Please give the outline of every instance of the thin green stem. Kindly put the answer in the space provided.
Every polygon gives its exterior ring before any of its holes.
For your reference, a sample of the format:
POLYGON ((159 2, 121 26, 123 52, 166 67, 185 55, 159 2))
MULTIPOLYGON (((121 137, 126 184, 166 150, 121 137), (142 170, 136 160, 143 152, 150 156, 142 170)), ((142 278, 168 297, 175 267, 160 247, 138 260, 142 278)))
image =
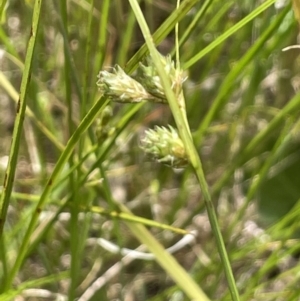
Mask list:
MULTIPOLYGON (((177 22, 175 26, 175 43, 176 59, 176 66, 179 71, 180 69, 180 61, 179 44, 178 38, 179 34, 179 22, 177 22)), ((177 0, 177 4, 176 8, 178 11, 180 4, 180 0, 177 0)))
POLYGON ((219 45, 226 40, 237 31, 242 28, 260 14, 266 10, 269 6, 273 5, 276 0, 267 0, 253 11, 253 12, 248 15, 239 22, 233 26, 223 34, 217 38, 214 42, 211 43, 197 54, 184 64, 183 68, 186 69, 190 68, 192 66, 197 62, 203 57, 210 52, 219 45))
MULTIPOLYGON (((169 17, 156 31, 153 35, 153 40, 157 46, 168 34, 169 34, 176 24, 182 20, 191 9, 198 1, 199 0, 187 0, 183 1, 179 8, 172 13, 169 17)), ((125 70, 127 73, 131 73, 137 65, 148 52, 148 48, 146 44, 144 44, 136 53, 130 60, 127 64, 125 70)))
POLYGON ((257 146, 258 147, 265 140, 267 140, 271 133, 281 124, 285 121, 286 116, 293 115, 297 114, 297 113, 300 108, 300 94, 297 94, 292 98, 284 108, 280 110, 278 114, 273 118, 266 128, 259 132, 249 143, 232 163, 231 165, 225 172, 222 176, 215 184, 212 189, 213 189, 215 193, 219 192, 221 189, 231 176, 236 168, 241 165, 248 160, 250 156, 257 146))
MULTIPOLYGON (((201 6, 201 7, 197 12, 197 13, 188 27, 189 28, 185 28, 183 35, 180 38, 178 43, 178 47, 182 46, 186 41, 193 31, 198 24, 201 19, 201 17, 203 17, 208 8, 213 1, 214 0, 205 0, 205 1, 201 6)), ((227 3, 223 5, 227 6, 229 4, 227 3)), ((176 48, 177 48, 176 46, 175 50, 176 52, 176 48)), ((172 53, 173 55, 173 52, 172 53)))
MULTIPOLYGON (((3 230, 9 204, 14 181, 20 142, 26 108, 26 98, 30 81, 31 71, 33 61, 33 57, 36 41, 41 8, 42 0, 36 0, 35 3, 33 13, 32 26, 28 44, 23 75, 21 83, 20 93, 20 97, 17 106, 16 112, 16 116, 12 138, 12 141, 7 169, 5 174, 3 186, 3 193, 1 194, 0 205, 0 240, 2 240, 3 230)), ((5 274, 4 276, 6 288, 9 283, 5 274)))
POLYGON ((156 49, 154 42, 141 10, 137 2, 133 0, 129 0, 132 7, 135 12, 138 22, 142 31, 154 63, 156 67, 167 98, 174 118, 181 137, 184 143, 190 162, 194 169, 198 179, 205 201, 205 202, 213 232, 216 238, 218 248, 221 259, 224 266, 226 276, 232 297, 233 301, 239 301, 239 296, 238 291, 236 286, 231 267, 225 246, 218 223, 215 211, 211 199, 208 186, 204 174, 201 161, 193 142, 190 134, 190 130, 184 119, 181 109, 175 94, 174 93, 171 88, 169 79, 163 67, 160 62, 160 56, 156 49))
MULTIPOLYGON (((2 271, 3 275, 2 276, 4 280, 6 276, 7 278, 8 272, 8 265, 6 253, 7 252, 6 248, 5 239, 4 235, 0 241, 0 258, 2 265, 2 271)), ((4 286, 3 288, 4 283, 0 283, 0 293, 2 293, 4 288, 4 286)))
POLYGON ((47 200, 55 182, 60 174, 68 159, 81 136, 87 129, 91 124, 101 109, 109 102, 102 99, 97 101, 87 114, 78 127, 68 142, 65 149, 61 155, 42 193, 38 203, 32 215, 29 225, 27 229, 21 245, 14 265, 7 279, 5 288, 8 289, 11 287, 13 280, 19 269, 25 257, 29 244, 31 235, 36 225, 41 212, 47 200))
POLYGON ((112 1, 108 0, 103 0, 102 3, 101 12, 101 16, 99 24, 99 33, 97 49, 98 49, 98 54, 95 59, 95 61, 93 65, 94 69, 92 71, 92 78, 96 78, 97 73, 102 69, 103 62, 106 54, 107 39, 107 35, 108 31, 107 32, 109 14, 110 2, 112 1))
MULTIPOLYGON (((68 184, 69 188, 73 193, 73 200, 72 198, 73 205, 71 208, 70 233, 71 264, 70 269, 70 275, 71 281, 68 294, 69 300, 74 300, 76 295, 75 291, 77 286, 79 271, 80 262, 78 254, 79 248, 78 231, 79 233, 78 224, 79 205, 78 190, 78 185, 76 185, 76 172, 69 173, 69 182, 68 184)), ((68 109, 67 114, 68 133, 70 137, 74 130, 73 131, 74 126, 72 118, 73 114, 73 106, 71 94, 71 85, 72 87, 71 78, 71 61, 73 61, 70 50, 68 51, 69 44, 68 33, 68 22, 67 5, 66 0, 61 0, 59 3, 61 19, 62 19, 62 28, 64 40, 64 55, 65 59, 64 70, 65 96, 66 101, 68 109)), ((74 155, 73 151, 68 160, 69 166, 74 166, 74 155)))
POLYGON ((0 21, 1 23, 5 21, 4 20, 5 16, 4 17, 5 9, 4 11, 7 1, 8 0, 4 0, 1 2, 0 9, 0 21))
POLYGON ((249 63, 257 54, 260 49, 265 45, 266 41, 270 38, 281 23, 284 18, 289 10, 289 7, 286 7, 276 19, 274 22, 272 22, 265 32, 262 35, 233 68, 231 70, 224 80, 220 88, 217 96, 208 112, 206 114, 200 126, 196 132, 196 144, 199 145, 202 140, 204 135, 213 119, 225 104, 228 98, 229 93, 233 90, 234 84, 236 80, 246 67, 249 63))
MULTIPOLYGON (((89 33, 87 36, 87 39, 85 53, 85 60, 83 76, 83 89, 82 102, 80 106, 80 110, 81 114, 80 117, 82 118, 85 116, 88 97, 89 96, 88 87, 91 69, 90 59, 91 55, 91 45, 93 33, 93 16, 94 4, 94 0, 92 0, 90 4, 90 8, 88 18, 88 24, 87 29, 89 33)), ((80 142, 80 149, 83 148, 83 143, 84 139, 83 138, 80 142)), ((81 153, 79 150, 79 154, 81 153)))

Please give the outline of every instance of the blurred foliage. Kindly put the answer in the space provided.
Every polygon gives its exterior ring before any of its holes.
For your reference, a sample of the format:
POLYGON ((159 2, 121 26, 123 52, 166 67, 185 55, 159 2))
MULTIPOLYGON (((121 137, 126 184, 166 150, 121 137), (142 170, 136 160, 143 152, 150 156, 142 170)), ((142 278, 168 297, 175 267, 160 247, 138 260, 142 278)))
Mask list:
MULTIPOLYGON (((188 78, 184 85, 188 119, 196 146, 200 154, 232 262, 242 300, 299 300, 299 223, 300 177, 299 102, 297 96, 300 84, 299 49, 281 50, 297 43, 299 28, 291 4, 278 1, 232 35, 185 71, 188 78), (230 78, 231 72, 238 69, 255 44, 279 18, 283 18, 268 35, 262 47, 256 50, 234 78, 230 78), (293 98, 296 105, 278 121, 253 149, 248 147, 290 105, 293 98), (203 122, 218 97, 223 99, 207 128, 202 131, 203 122)), ((104 132, 100 132, 101 114, 82 138, 74 153, 73 162, 65 166, 42 213, 38 226, 32 236, 30 248, 15 282, 15 295, 22 294, 21 300, 41 300, 30 294, 30 288, 40 287, 50 292, 67 295, 71 283, 61 272, 70 269, 70 237, 76 233, 79 240, 78 262, 81 270, 77 278, 76 297, 80 299, 93 282, 121 259, 121 255, 111 254, 100 247, 92 238, 103 237, 132 249, 139 245, 121 221, 93 213, 79 213, 77 229, 72 228, 71 220, 72 203, 76 200, 84 207, 92 205, 115 210, 109 199, 124 203, 137 215, 163 223, 186 229, 197 229, 199 233, 195 245, 186 247, 174 256, 213 300, 231 300, 205 211, 201 193, 191 169, 175 170, 152 161, 141 152, 140 143, 146 129, 175 124, 167 104, 145 104, 140 106, 113 104, 104 132), (28 281, 56 274, 59 279, 36 285, 28 281), (75 173, 75 185, 70 187, 70 171, 75 173), (23 293, 16 291, 20 284, 25 285, 23 293)), ((67 142, 87 111, 100 98, 96 83, 99 70, 108 70, 117 63, 123 68, 137 67, 139 60, 128 63, 145 43, 128 2, 120 0, 86 1, 77 0, 67 1, 67 10, 64 16, 62 0, 44 1, 27 104, 32 113, 26 114, 14 188, 5 229, 5 247, 1 246, 1 262, 6 252, 7 268, 11 269, 35 203, 67 142)), ((27 45, 31 26, 33 1, 11 0, 1 7, 3 24, 0 28, 0 139, 0 179, 3 183, 27 45)), ((99 290, 95 290, 92 300, 154 300, 187 300, 156 262, 135 261, 122 269, 115 277, 99 290)), ((207 7, 180 48, 180 58, 182 66, 259 6, 261 1, 217 1, 205 1, 207 7)), ((176 9, 176 1, 148 1, 139 2, 153 34, 165 22, 176 9)), ((180 16, 179 39, 183 36, 203 6, 203 1, 195 1, 188 13, 180 16)), ((163 40, 157 47, 162 54, 174 53, 174 27, 162 32, 163 40)), ((179 235, 152 227, 151 232, 167 247, 179 240, 179 235)), ((4 273, 0 267, 0 284, 4 273)), ((55 300, 56 294, 46 300, 55 300)))

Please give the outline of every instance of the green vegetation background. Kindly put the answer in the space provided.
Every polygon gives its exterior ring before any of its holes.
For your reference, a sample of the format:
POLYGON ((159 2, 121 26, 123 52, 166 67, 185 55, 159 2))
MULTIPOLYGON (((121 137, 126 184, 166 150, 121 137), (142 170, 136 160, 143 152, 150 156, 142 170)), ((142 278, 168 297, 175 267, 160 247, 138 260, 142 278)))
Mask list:
MULTIPOLYGON (((185 283, 173 282, 168 273, 157 262, 136 260, 123 266, 117 274, 97 289, 95 281, 121 260, 122 254, 110 254, 96 243, 100 236, 132 250, 140 244, 122 218, 111 217, 110 212, 118 210, 116 203, 121 202, 137 216, 185 230, 198 230, 196 242, 173 255, 211 300, 231 300, 230 294, 198 184, 192 169, 175 170, 152 161, 142 153, 139 142, 146 129, 175 123, 168 105, 109 103, 101 100, 96 85, 98 72, 118 64, 131 75, 148 51, 130 4, 123 0, 74 1, 43 1, 31 68, 27 64, 33 16, 33 1, 3 1, 1 5, 2 21, 0 29, 0 181, 4 183, 8 158, 11 148, 19 91, 26 91, 26 114, 16 156, 16 170, 12 193, 1 204, 1 217, 6 219, 0 248, 0 300, 147 300, 190 300, 180 289, 185 283), (87 131, 82 131, 66 164, 59 159, 72 135, 95 102, 101 112, 86 124, 87 131), (50 176, 57 166, 61 167, 37 216, 36 205, 44 194, 50 176), (27 70, 31 76, 27 89, 19 88, 27 70), (103 128, 103 109, 106 105, 106 116, 103 128), (99 214, 99 209, 106 209, 105 213, 99 214)), ((182 9, 176 12, 176 1, 149 1, 139 2, 158 49, 164 55, 175 53, 175 24, 179 20, 180 63, 187 77, 184 87, 188 121, 192 131, 194 143, 200 155, 239 292, 241 300, 299 300, 299 254, 300 144, 299 49, 281 50, 288 46, 296 44, 299 30, 291 4, 272 1, 182 1, 182 9)), ((166 248, 178 241, 182 235, 169 230, 163 230, 153 225, 148 229, 166 248)))

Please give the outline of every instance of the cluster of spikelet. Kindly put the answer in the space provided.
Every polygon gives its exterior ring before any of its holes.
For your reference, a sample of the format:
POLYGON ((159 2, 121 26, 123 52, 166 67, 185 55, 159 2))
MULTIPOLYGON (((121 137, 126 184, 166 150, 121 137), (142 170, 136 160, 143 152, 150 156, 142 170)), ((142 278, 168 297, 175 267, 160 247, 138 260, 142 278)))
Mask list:
MULTIPOLYGON (((140 63, 135 78, 127 75, 123 69, 119 66, 112 68, 111 72, 105 71, 100 71, 98 78, 97 84, 101 93, 113 101, 123 103, 137 103, 141 102, 168 103, 158 74, 151 58, 148 57, 145 64, 140 63)), ((164 127, 160 127, 156 126, 153 130, 147 130, 144 137, 141 141, 141 146, 144 151, 155 159, 160 162, 176 168, 181 168, 186 166, 188 162, 183 142, 180 138, 177 131, 172 126, 164 127)), ((176 69, 170 56, 165 57, 161 55, 161 62, 170 79, 171 86, 176 96, 181 92, 183 83, 185 79, 181 70, 176 69)))

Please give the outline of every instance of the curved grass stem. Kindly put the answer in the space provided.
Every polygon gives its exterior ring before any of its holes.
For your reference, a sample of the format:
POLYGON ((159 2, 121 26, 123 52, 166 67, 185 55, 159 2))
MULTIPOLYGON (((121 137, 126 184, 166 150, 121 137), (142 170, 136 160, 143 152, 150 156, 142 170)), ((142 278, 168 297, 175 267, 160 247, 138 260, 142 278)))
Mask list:
POLYGON ((175 94, 171 88, 169 79, 160 61, 160 55, 156 49, 154 42, 141 10, 137 2, 133 0, 129 0, 130 3, 134 11, 149 50, 158 73, 163 87, 180 135, 184 143, 189 160, 195 171, 205 202, 211 226, 216 239, 218 249, 224 268, 232 298, 235 301, 239 301, 239 294, 235 282, 228 256, 220 229, 218 223, 214 207, 212 203, 210 194, 203 170, 201 161, 191 137, 189 127, 184 117, 186 115, 182 113, 182 108, 175 94))

